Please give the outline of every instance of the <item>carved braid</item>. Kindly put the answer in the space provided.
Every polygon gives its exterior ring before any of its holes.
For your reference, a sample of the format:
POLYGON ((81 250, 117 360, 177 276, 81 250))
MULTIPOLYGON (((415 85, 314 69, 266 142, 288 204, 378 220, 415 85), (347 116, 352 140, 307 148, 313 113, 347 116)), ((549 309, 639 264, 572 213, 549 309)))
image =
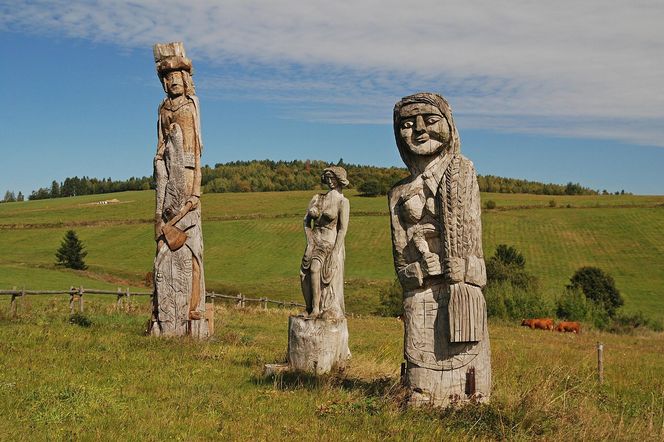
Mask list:
POLYGON ((461 206, 461 198, 459 182, 460 156, 455 155, 452 159, 445 173, 446 201, 444 201, 445 209, 445 214, 444 221, 446 233, 446 256, 449 257, 459 256, 459 240, 458 236, 461 229, 462 216, 460 208, 461 206))
POLYGON ((453 161, 453 165, 456 176, 456 200, 455 204, 456 232, 456 244, 457 248, 455 257, 464 257, 463 246, 463 202, 464 190, 465 186, 463 181, 463 177, 461 165, 461 159, 460 155, 456 155, 453 161))
POLYGON ((451 248, 451 227, 449 224, 450 209, 448 204, 449 196, 449 188, 450 182, 448 169, 446 168, 439 186, 441 213, 442 229, 444 233, 443 257, 449 257, 451 248))
POLYGON ((482 232, 479 188, 477 182, 476 173, 474 167, 469 168, 469 177, 468 181, 469 191, 469 210, 472 216, 469 222, 469 228, 471 229, 469 237, 469 253, 478 257, 483 257, 481 242, 482 232))
POLYGON ((472 182, 469 182, 470 170, 467 163, 463 165, 465 166, 461 168, 461 184, 463 187, 462 192, 459 193, 464 202, 464 207, 460 210, 461 216, 461 228, 460 237, 461 239, 460 256, 465 258, 472 253, 472 238, 473 226, 469 224, 473 221, 468 217, 471 217, 472 205, 472 182))

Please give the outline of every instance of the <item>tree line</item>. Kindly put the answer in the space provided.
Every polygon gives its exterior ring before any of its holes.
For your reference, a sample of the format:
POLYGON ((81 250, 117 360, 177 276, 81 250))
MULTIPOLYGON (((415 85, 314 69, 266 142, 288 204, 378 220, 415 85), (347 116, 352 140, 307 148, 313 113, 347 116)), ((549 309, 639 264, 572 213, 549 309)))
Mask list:
POLYGON ((25 199, 24 195, 19 191, 16 195, 14 191, 9 191, 8 189, 5 194, 3 199, 0 203, 5 202, 11 202, 24 201, 25 199))
POLYGON ((27 198, 31 200, 87 195, 119 192, 137 190, 145 190, 154 189, 154 181, 152 177, 132 177, 126 180, 112 180, 110 177, 101 179, 84 176, 80 178, 77 176, 66 178, 63 182, 53 181, 50 187, 40 188, 32 192, 27 198))
MULTIPOLYGON (((206 165, 201 168, 201 184, 205 193, 312 190, 321 188, 320 176, 324 168, 334 164, 319 160, 298 160, 290 161, 253 160, 218 163, 213 166, 206 165)), ((153 177, 134 177, 124 180, 101 179, 75 176, 60 182, 54 180, 50 186, 35 190, 27 198, 32 200, 117 192, 154 189, 155 185, 153 177)), ((478 175, 479 191, 499 193, 521 193, 551 195, 578 195, 609 194, 606 190, 601 192, 582 186, 578 183, 556 184, 487 175, 478 175)), ((408 172, 405 168, 395 167, 382 167, 345 163, 341 158, 336 164, 346 169, 350 183, 349 188, 357 189, 361 194, 368 196, 384 195, 398 181, 408 176, 408 172)), ((13 191, 7 191, 3 202, 20 201, 25 199, 20 191, 16 196, 13 191)))

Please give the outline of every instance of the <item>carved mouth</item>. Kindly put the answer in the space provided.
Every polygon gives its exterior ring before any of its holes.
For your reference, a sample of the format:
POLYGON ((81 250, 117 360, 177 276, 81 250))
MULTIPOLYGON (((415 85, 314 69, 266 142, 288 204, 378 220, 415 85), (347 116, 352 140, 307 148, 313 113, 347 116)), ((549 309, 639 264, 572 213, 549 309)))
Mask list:
POLYGON ((423 143, 429 140, 429 136, 425 134, 426 135, 421 135, 415 138, 415 140, 419 143, 423 143))

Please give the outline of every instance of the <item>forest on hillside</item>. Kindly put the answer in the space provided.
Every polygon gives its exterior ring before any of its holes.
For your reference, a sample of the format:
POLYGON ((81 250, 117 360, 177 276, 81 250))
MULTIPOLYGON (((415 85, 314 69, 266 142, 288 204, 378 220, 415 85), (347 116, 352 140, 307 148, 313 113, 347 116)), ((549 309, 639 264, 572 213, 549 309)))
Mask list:
MULTIPOLYGON (((213 166, 206 165, 201 168, 203 192, 207 193, 309 190, 319 189, 321 185, 320 176, 324 168, 334 164, 318 160, 296 160, 290 161, 252 160, 218 163, 213 166)), ((38 189, 29 194, 28 199, 33 200, 136 190, 154 189, 154 181, 152 177, 134 177, 124 180, 114 180, 110 178, 93 178, 76 176, 67 178, 61 182, 53 180, 51 186, 38 189)), ((578 183, 557 184, 502 177, 491 175, 478 175, 478 182, 481 191, 499 193, 522 193, 548 195, 575 195, 608 194, 607 190, 600 191, 585 187, 578 183)), ((349 188, 356 189, 363 195, 384 195, 394 184, 408 175, 406 168, 347 164, 341 159, 336 164, 346 169, 350 183, 349 188)), ((9 189, 5 194, 3 202, 23 200, 23 195, 19 192, 18 198, 9 189)))

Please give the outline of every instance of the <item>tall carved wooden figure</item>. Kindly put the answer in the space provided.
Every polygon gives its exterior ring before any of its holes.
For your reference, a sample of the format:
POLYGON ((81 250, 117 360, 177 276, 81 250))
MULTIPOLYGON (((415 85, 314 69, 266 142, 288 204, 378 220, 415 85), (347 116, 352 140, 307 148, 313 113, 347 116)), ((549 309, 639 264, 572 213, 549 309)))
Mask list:
POLYGON ((410 176, 396 184, 390 191, 388 197, 391 220, 394 262, 397 275, 403 288, 405 318, 404 352, 406 361, 404 381, 410 392, 410 403, 414 405, 427 404, 443 406, 458 402, 488 400, 491 390, 490 352, 485 301, 481 289, 486 284, 486 272, 481 241, 480 196, 475 170, 472 162, 460 154, 460 140, 448 102, 438 94, 420 93, 404 98, 395 105, 393 118, 396 143, 401 156, 410 171, 410 176))
POLYGON ((178 336, 189 335, 200 338, 208 337, 208 327, 205 315, 205 290, 203 264, 203 241, 201 223, 201 178, 200 159, 202 148, 199 108, 199 102, 194 90, 191 61, 186 57, 183 43, 154 44, 154 57, 159 78, 167 95, 158 108, 158 136, 157 151, 154 161, 154 175, 156 184, 155 237, 158 246, 154 264, 154 282, 153 313, 149 333, 158 336, 178 336))

